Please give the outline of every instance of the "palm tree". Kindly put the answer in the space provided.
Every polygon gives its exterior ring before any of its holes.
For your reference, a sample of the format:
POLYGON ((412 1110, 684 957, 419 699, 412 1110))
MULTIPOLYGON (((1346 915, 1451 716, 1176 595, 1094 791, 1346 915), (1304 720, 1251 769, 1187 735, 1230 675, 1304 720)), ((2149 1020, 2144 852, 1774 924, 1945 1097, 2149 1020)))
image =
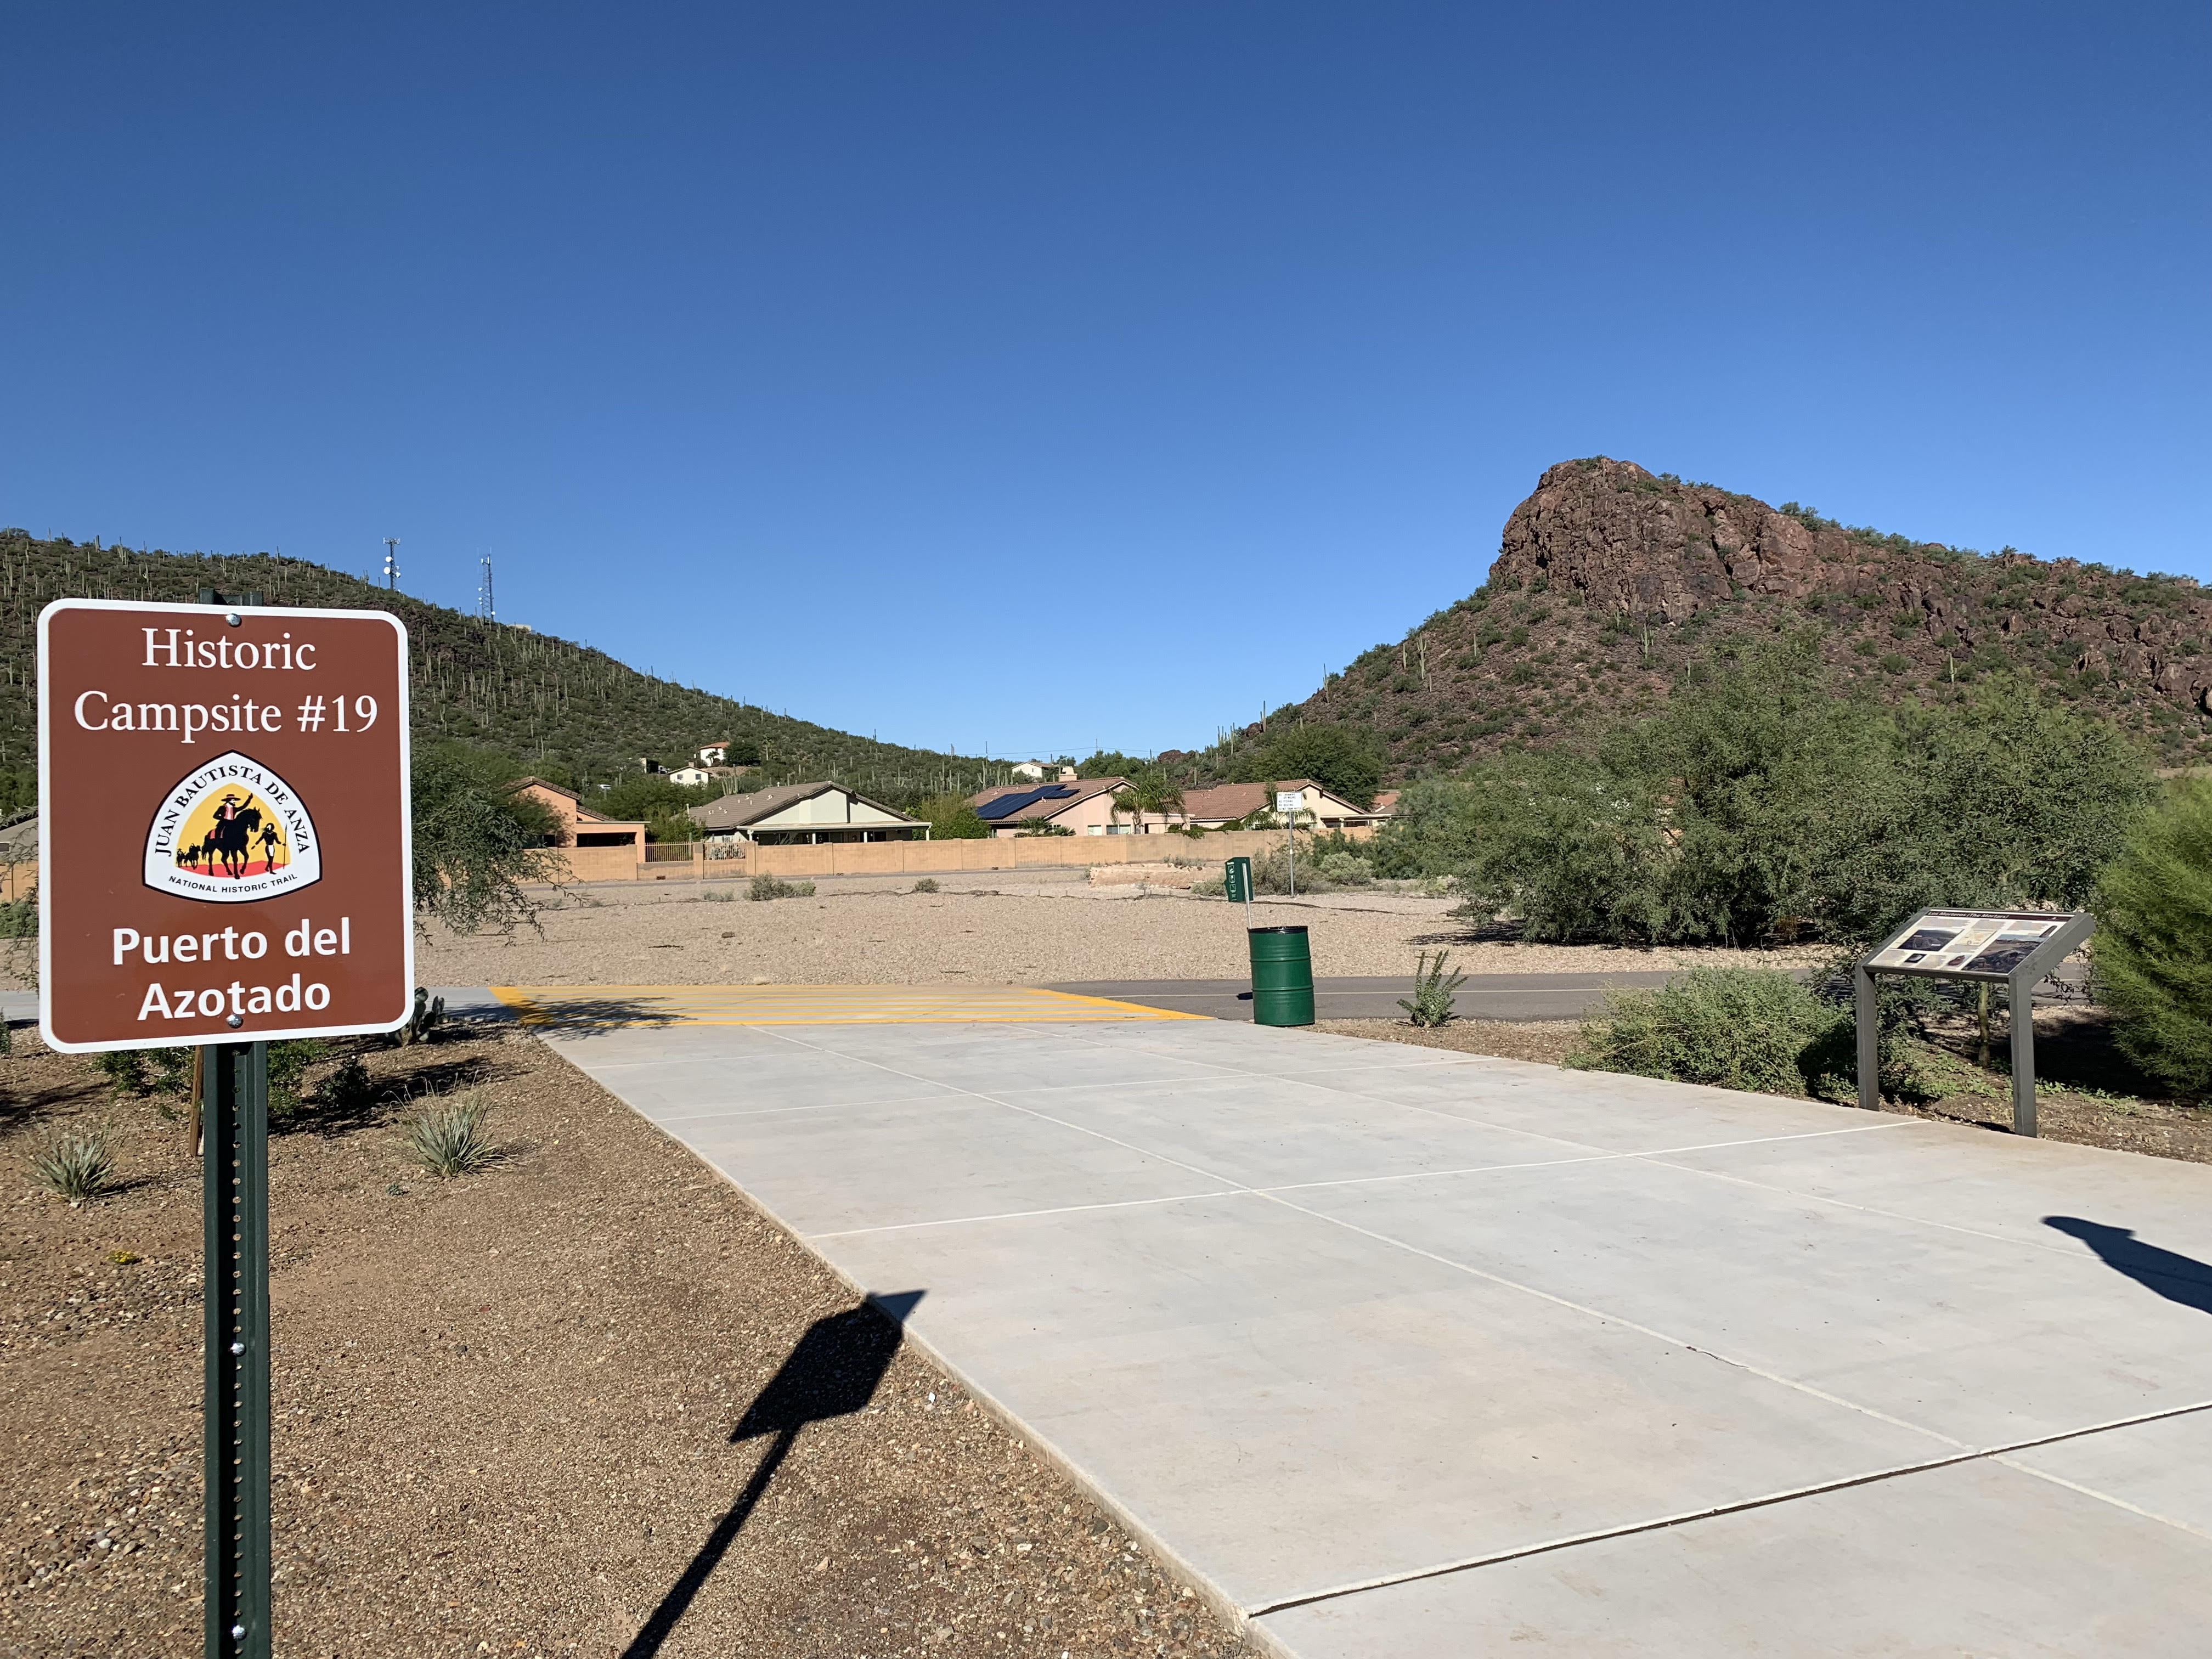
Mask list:
POLYGON ((1153 767, 1139 773, 1130 780, 1127 787, 1115 797, 1115 808, 1133 812, 1140 829, 1147 815, 1165 816, 1183 811, 1183 791, 1163 769, 1153 767))

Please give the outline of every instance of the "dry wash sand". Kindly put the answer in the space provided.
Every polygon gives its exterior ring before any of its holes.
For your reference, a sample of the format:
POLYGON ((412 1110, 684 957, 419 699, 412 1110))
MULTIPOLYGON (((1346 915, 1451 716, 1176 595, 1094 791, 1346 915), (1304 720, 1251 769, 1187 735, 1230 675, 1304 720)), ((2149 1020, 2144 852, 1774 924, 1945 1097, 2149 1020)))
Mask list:
MULTIPOLYGON (((1075 886, 1015 894, 983 890, 921 894, 882 889, 828 891, 815 898, 754 902, 738 898, 714 902, 696 891, 590 890, 544 917, 543 933, 465 939, 436 929, 418 952, 418 977, 427 984, 987 984, 1241 977, 1248 969, 1243 908, 1218 901, 1075 886)), ((1314 905, 1262 902, 1254 908, 1256 925, 1304 924, 1310 928, 1317 975, 1410 975, 1420 951, 1449 948, 1454 967, 1474 974, 1645 971, 1692 965, 1795 965, 1803 953, 1565 947, 1480 940, 1440 902, 1425 915, 1355 908, 1352 896, 1332 896, 1314 905)))

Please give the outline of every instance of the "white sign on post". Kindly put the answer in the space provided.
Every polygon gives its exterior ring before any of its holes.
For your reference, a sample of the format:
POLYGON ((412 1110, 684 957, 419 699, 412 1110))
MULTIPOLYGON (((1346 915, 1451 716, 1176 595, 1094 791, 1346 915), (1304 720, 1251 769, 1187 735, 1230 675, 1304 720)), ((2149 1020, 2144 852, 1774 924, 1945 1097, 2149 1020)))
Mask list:
POLYGON ((1279 813, 1294 814, 1303 810, 1304 802, 1302 793, 1298 792, 1278 792, 1275 796, 1275 809, 1279 813))

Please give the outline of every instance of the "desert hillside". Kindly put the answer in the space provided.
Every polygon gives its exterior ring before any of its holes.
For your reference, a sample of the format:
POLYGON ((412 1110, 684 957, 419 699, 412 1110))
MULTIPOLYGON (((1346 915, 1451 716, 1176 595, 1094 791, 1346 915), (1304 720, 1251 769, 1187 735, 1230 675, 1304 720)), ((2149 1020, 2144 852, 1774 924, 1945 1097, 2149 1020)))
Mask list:
POLYGON ((1716 487, 1653 474, 1630 462, 1595 457, 1553 465, 1510 517, 1487 580, 1470 596, 1427 618, 1398 642, 1374 647, 1305 702, 1270 718, 1354 724, 1374 731, 1400 775, 1455 764, 1516 741, 1544 741, 1582 722, 1648 708, 1715 648, 1794 630, 1816 633, 1822 658, 1842 678, 1891 698, 1946 696, 1995 672, 2014 670, 2107 714, 2171 763, 2205 755, 2212 683, 2212 601, 2193 580, 2002 550, 1990 555, 1839 524, 1791 502, 1780 507, 1716 487))

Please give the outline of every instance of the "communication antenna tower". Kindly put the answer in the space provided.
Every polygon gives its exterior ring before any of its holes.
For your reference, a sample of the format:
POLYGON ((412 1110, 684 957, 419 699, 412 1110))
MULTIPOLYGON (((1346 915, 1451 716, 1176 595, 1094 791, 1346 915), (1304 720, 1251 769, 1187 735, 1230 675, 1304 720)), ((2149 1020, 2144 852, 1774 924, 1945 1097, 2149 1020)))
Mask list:
POLYGON ((478 615, 488 622, 496 622, 493 576, 493 562, 489 555, 481 559, 481 574, 478 599, 478 615))
POLYGON ((385 538, 384 541, 387 550, 384 568, 384 573, 388 590, 396 590, 396 579, 398 573, 396 562, 396 550, 400 542, 398 538, 385 538))

